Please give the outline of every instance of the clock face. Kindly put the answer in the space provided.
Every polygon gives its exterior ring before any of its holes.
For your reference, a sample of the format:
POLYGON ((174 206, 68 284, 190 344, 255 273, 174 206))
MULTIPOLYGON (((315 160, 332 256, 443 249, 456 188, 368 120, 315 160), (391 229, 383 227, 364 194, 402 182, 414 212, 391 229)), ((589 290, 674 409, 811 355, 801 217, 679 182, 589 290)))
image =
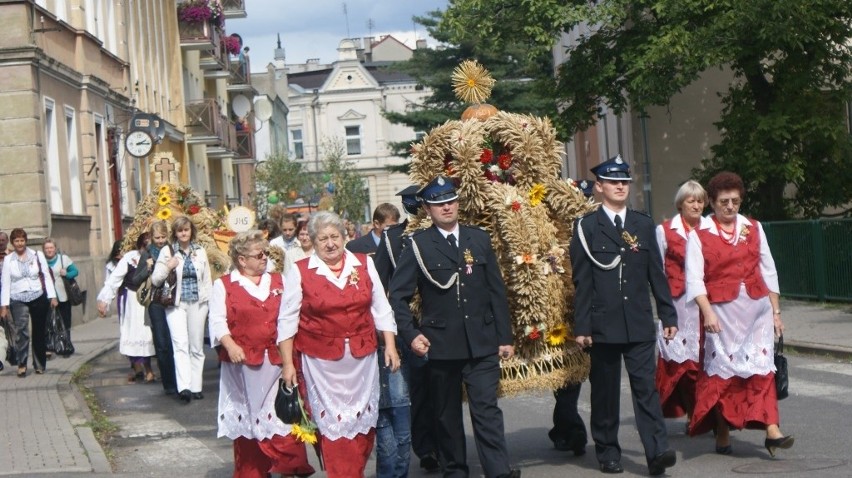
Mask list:
POLYGON ((125 141, 127 152, 136 157, 142 157, 147 155, 151 151, 153 144, 152 137, 147 133, 143 131, 133 131, 128 134, 125 141))

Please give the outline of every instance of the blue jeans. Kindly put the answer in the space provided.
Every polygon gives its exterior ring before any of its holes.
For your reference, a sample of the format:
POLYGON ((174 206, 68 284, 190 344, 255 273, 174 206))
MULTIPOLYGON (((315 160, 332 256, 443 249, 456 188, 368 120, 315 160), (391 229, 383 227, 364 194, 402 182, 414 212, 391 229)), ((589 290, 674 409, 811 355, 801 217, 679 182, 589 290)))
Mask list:
POLYGON ((411 444, 410 409, 408 405, 380 409, 376 432, 376 470, 377 478, 404 478, 408 476, 411 444))
MULTIPOLYGON (((376 451, 377 459, 376 466, 377 478, 404 478, 408 476, 411 444, 411 419, 408 386, 408 365, 403 357, 403 363, 401 368, 395 372, 391 372, 390 368, 384 365, 384 346, 379 346, 378 355, 380 378, 380 388, 379 415, 376 430, 376 451)), ((401 342, 397 336, 397 350, 401 350, 401 342)))

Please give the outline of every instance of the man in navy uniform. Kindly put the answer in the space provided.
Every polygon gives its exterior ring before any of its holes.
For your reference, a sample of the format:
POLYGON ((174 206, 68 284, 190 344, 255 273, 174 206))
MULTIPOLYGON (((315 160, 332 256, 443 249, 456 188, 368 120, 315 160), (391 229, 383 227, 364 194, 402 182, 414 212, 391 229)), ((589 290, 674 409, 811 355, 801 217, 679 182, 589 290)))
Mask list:
POLYGON ((417 193, 434 225, 412 234, 403 250, 390 283, 390 301, 397 321, 399 333, 415 354, 428 357, 428 382, 430 398, 434 408, 440 459, 444 477, 468 477, 470 473, 466 460, 466 447, 462 411, 462 384, 464 384, 472 420, 479 459, 487 478, 520 477, 520 470, 510 468, 502 414, 497 402, 497 394, 500 377, 500 358, 507 359, 514 355, 511 326, 505 288, 489 236, 484 230, 458 225, 458 198, 451 179, 439 176, 431 181, 417 193), (421 318, 418 329, 408 305, 418 290, 420 294, 421 318))
MULTIPOLYGON (((428 361, 423 358, 414 356, 408 346, 398 348, 404 356, 403 363, 408 366, 408 384, 411 406, 411 443, 413 451, 420 458, 420 467, 430 473, 441 468, 437 456, 437 443, 435 437, 432 405, 428 397, 428 361)), ((374 257, 374 262, 379 276, 386 290, 387 290, 403 248, 403 235, 408 223, 408 217, 403 222, 385 229, 374 257)), ((416 194, 419 189, 417 185, 411 185, 397 193, 401 198, 403 208, 406 213, 413 216, 419 212, 420 204, 416 194)))
POLYGON ((366 234, 359 238, 353 239, 346 243, 346 249, 355 253, 361 253, 371 255, 375 254, 383 233, 385 229, 398 223, 400 218, 400 213, 396 206, 389 203, 382 203, 376 207, 373 214, 372 223, 372 229, 370 233, 366 234))
POLYGON ((618 441, 621 372, 622 357, 629 376, 637 428, 643 444, 650 475, 659 475, 676 463, 676 454, 669 448, 666 429, 655 384, 655 326, 650 299, 653 294, 666 339, 673 339, 677 331, 677 319, 655 235, 655 225, 650 217, 626 208, 631 179, 629 167, 619 155, 592 169, 597 178, 595 189, 602 199, 601 208, 579 219, 575 224, 570 250, 575 290, 575 336, 579 346, 589 348, 591 357, 591 430, 601 471, 605 473, 622 473, 621 450, 618 441))

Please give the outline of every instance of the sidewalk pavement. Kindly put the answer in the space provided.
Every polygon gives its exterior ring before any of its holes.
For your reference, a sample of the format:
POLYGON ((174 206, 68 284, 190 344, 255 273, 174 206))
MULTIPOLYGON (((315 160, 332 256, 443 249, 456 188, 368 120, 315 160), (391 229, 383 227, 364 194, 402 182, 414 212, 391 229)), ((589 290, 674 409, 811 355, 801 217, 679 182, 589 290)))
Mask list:
MULTIPOLYGON (((23 379, 15 377, 15 367, 8 366, 0 375, 0 426, 6 433, 4 442, 0 443, 0 475, 92 473, 110 473, 111 469, 103 451, 97 442, 87 422, 90 418, 89 411, 71 379, 74 372, 98 356, 118 346, 118 320, 114 317, 94 319, 72 329, 72 339, 77 352, 69 358, 56 358, 48 362, 46 374, 34 375, 31 366, 28 376, 23 379)), ((785 347, 803 352, 829 355, 844 360, 852 360, 852 304, 827 304, 782 300, 781 307, 786 330, 785 347)))

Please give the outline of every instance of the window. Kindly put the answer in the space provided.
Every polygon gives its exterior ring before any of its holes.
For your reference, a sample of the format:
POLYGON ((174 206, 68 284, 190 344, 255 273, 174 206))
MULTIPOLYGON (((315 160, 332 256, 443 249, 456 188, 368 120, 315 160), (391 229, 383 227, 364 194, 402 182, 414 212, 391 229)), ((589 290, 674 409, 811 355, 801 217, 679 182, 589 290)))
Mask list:
POLYGON ((45 98, 44 105, 44 142, 46 150, 50 196, 50 212, 59 214, 63 212, 62 186, 61 171, 57 135, 56 136, 55 101, 45 98))
POLYGON ((304 149, 302 135, 302 130, 298 129, 293 129, 295 130, 291 130, 293 148, 292 153, 294 159, 304 159, 304 149))
POLYGON ((65 110, 67 150, 68 178, 68 183, 70 187, 70 191, 72 210, 74 214, 83 214, 82 190, 81 186, 82 180, 80 173, 81 169, 80 161, 78 153, 78 145, 76 123, 76 113, 73 108, 66 106, 65 110))
POLYGON ((422 131, 419 131, 415 132, 415 141, 419 142, 420 141, 426 136, 426 132, 422 131))
POLYGON ((345 126, 347 155, 361 155, 361 143, 360 126, 345 126))

